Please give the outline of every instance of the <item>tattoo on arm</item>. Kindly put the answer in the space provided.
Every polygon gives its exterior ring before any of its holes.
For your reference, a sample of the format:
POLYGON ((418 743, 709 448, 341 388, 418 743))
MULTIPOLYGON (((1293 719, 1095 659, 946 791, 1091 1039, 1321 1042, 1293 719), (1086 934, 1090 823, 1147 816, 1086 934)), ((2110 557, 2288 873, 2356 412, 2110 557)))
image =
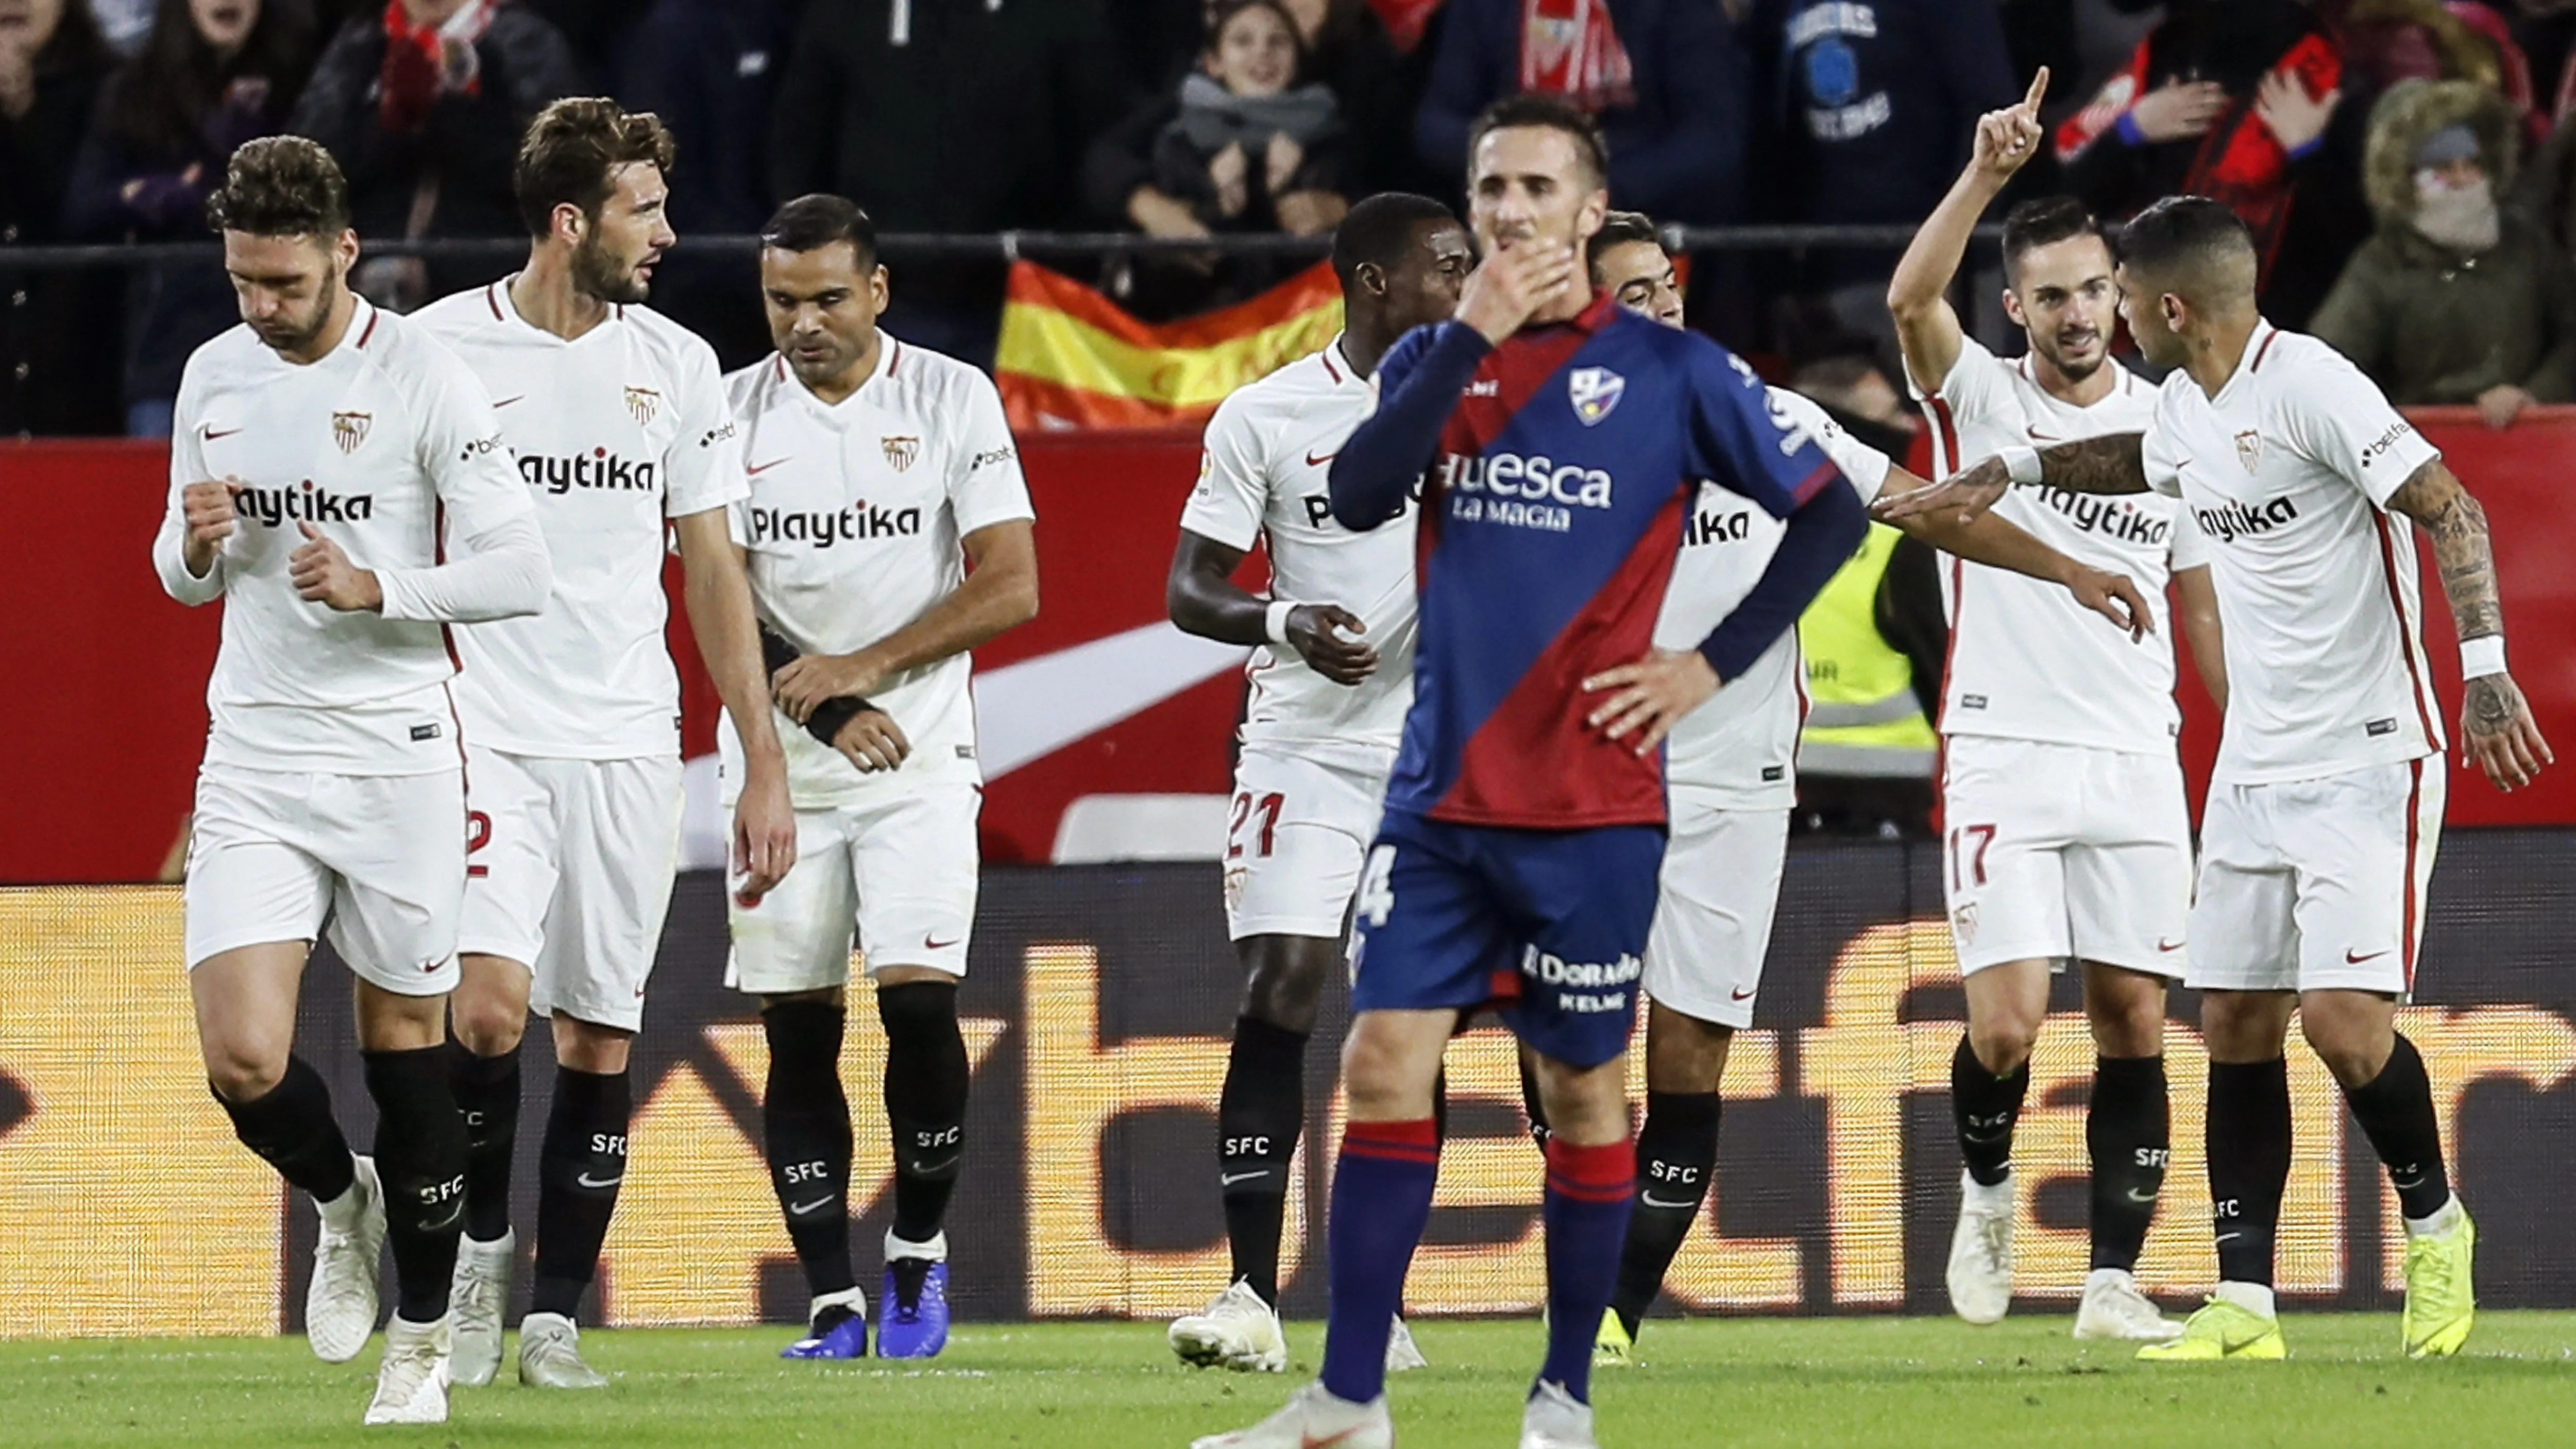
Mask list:
POLYGON ((2436 564, 2462 640, 2502 634, 2503 623, 2488 520, 2483 509, 2438 458, 2422 465, 2388 500, 2388 510, 2408 516, 2424 528, 2432 539, 2436 564))
POLYGON ((2131 494, 2149 491, 2143 463, 2142 434, 2107 435, 2052 445, 2040 450, 2044 485, 2089 494, 2131 494))

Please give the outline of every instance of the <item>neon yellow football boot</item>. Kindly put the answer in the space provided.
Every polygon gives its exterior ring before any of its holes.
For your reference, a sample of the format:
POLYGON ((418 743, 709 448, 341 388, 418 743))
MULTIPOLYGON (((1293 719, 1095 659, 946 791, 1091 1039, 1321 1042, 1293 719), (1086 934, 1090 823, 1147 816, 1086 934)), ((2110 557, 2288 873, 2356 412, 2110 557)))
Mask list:
POLYGON ((2410 1236, 2406 1248, 2407 1295, 2403 1319, 2403 1348, 2410 1357, 2421 1358, 2456 1355, 2469 1335, 2474 1320, 2473 1255, 2476 1229, 2462 1206, 2446 1232, 2410 1236))
POLYGON ((1595 1341, 1593 1362, 1596 1367, 1624 1367, 1633 1365, 1633 1336, 1623 1324, 1615 1310, 1605 1310, 1595 1341))
POLYGON ((2286 1358, 2286 1346, 2277 1318, 2260 1314, 2232 1302, 2213 1296, 2186 1320, 2182 1336, 2170 1342, 2144 1345, 2135 1356, 2142 1362, 2207 1362, 2242 1360, 2276 1361, 2286 1358))

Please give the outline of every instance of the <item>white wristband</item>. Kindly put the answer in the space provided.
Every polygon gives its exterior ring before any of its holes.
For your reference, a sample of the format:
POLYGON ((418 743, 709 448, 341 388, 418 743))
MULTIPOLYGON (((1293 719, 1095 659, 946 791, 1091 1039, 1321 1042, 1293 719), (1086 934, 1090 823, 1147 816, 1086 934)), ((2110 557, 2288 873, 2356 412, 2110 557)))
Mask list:
POLYGON ((2042 481, 2044 473, 2038 450, 2028 446, 2015 444, 2002 447, 1996 455, 2003 461, 2009 480, 2016 485, 2030 485, 2042 481))
POLYGON ((2464 640, 2459 645, 2463 679, 2472 679, 2506 672, 2505 641, 2501 633, 2464 640))
POLYGON ((1289 644, 1287 629, 1290 613, 1301 605, 1292 600, 1278 599, 1268 605, 1265 615, 1265 636, 1274 645, 1285 646, 1289 644))

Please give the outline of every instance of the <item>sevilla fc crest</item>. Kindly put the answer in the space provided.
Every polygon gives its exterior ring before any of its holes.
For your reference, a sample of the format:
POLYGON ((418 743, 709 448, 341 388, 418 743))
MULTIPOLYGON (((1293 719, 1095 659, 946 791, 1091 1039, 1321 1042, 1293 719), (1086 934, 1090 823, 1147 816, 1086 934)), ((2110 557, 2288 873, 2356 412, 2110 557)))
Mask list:
POLYGON ((334 443, 343 454, 350 454, 363 444, 371 429, 372 415, 366 412, 340 411, 332 414, 332 431, 334 443))
POLYGON ((629 386, 624 389, 624 399, 627 409, 639 425, 649 425, 658 411, 660 396, 658 390, 635 386, 629 386))
POLYGON ((2235 434, 2234 441, 2237 454, 2249 476, 2256 473, 2261 456, 2262 442, 2259 431, 2247 430, 2235 434))
POLYGON ((1569 398, 1576 416, 1587 427, 1597 425, 1614 410, 1624 392, 1625 380, 1618 374, 1602 366, 1573 369, 1569 376, 1569 398))
POLYGON ((911 435, 890 435, 881 437, 881 446, 887 463, 899 472, 907 470, 916 459, 920 450, 920 437, 911 435))

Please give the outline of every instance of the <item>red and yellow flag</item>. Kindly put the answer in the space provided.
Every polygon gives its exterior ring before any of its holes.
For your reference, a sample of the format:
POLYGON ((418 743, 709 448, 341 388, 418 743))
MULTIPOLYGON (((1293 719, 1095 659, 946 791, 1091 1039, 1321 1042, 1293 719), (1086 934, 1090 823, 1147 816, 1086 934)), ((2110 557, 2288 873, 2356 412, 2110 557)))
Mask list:
POLYGON ((1232 391, 1328 344, 1344 321, 1340 290, 1328 264, 1321 262, 1260 296, 1218 311, 1158 326, 1142 323, 1092 288, 1024 260, 1012 265, 995 366, 997 382, 1013 428, 1044 430, 1187 425, 1201 421, 1232 391))

